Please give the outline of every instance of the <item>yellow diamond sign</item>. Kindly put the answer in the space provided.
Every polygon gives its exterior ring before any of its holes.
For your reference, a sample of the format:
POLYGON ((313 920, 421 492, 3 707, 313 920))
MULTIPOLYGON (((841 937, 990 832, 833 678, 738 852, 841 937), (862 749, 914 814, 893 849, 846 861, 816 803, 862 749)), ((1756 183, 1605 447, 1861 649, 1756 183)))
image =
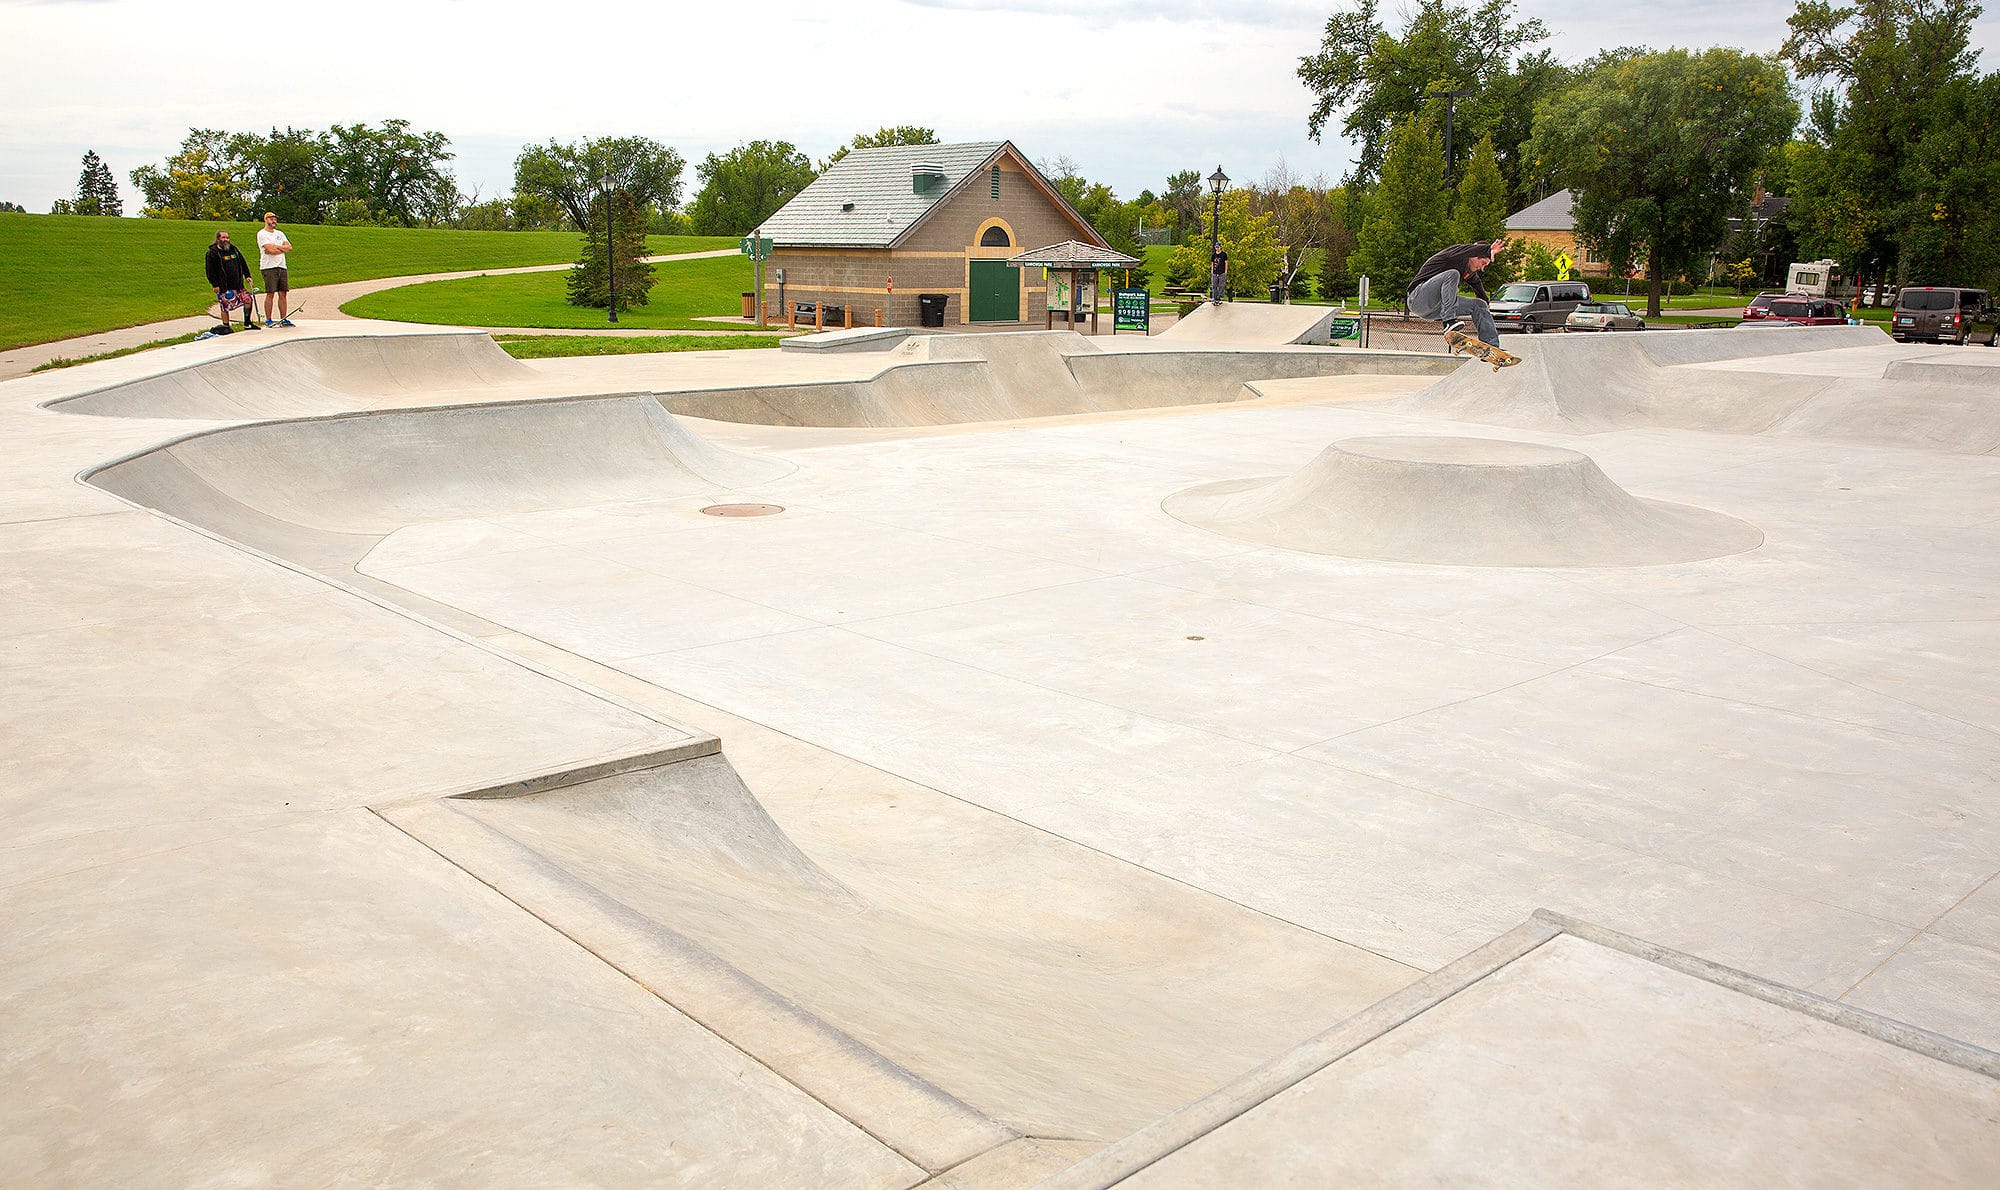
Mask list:
POLYGON ((1574 261, 1566 251, 1555 256, 1556 280, 1570 280, 1574 261))

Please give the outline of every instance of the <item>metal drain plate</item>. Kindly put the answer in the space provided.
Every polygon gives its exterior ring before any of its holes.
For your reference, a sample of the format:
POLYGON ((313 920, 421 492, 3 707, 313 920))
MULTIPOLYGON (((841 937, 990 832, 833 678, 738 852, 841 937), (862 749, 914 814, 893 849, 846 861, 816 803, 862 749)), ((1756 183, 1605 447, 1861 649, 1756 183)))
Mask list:
POLYGON ((777 504, 723 504, 706 507, 700 510, 705 515, 721 517, 754 517, 767 516, 782 513, 785 509, 777 504))

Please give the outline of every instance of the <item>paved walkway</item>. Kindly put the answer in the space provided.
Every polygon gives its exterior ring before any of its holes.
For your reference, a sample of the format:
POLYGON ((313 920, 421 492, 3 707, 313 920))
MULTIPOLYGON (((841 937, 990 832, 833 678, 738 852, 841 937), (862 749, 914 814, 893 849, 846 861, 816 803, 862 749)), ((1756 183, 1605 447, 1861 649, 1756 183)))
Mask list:
MULTIPOLYGON (((27 375, 40 366, 60 357, 74 359, 130 348, 201 331, 215 324, 215 318, 205 314, 155 322, 0 352, 0 380, 27 375)), ((568 262, 548 265, 472 270, 381 278, 301 288, 292 292, 292 309, 308 311, 315 320, 345 320, 352 317, 340 312, 341 306, 363 295, 388 289, 434 281, 459 279, 478 276, 558 271, 572 267, 568 262)), ((651 335, 666 333, 656 329, 600 330, 489 327, 484 329, 497 333, 651 335)), ((648 263, 715 258, 737 254, 733 249, 648 257, 648 263)), ((673 331, 674 334, 726 334, 726 331, 673 331)))

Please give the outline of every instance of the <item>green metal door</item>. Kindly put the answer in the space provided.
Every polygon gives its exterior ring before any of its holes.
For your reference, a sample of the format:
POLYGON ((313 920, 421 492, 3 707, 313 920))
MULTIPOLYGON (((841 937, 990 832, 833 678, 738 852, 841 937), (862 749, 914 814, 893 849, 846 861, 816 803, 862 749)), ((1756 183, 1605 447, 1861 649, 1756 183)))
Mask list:
POLYGON ((969 264, 969 322, 1011 322, 1020 320, 1019 289, 1019 271, 1002 261, 972 260, 969 264))

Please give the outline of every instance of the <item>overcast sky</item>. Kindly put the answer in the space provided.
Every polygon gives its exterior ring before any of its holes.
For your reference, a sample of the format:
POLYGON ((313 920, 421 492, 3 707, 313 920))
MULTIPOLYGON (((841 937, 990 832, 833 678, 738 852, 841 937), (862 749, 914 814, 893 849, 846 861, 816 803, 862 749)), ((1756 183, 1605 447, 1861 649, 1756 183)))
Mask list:
MULTIPOLYGON (((512 159, 524 142, 639 133, 673 146, 692 163, 750 138, 787 139, 818 161, 857 132, 903 123, 932 127, 946 141, 1011 139, 1035 161, 1065 156, 1128 199, 1179 169, 1222 167, 1239 182, 1260 179, 1282 158, 1295 174, 1337 180, 1352 160, 1334 129, 1317 145, 1304 132, 1313 99, 1296 78, 1297 59, 1317 50, 1328 14, 1352 4, 1323 0, 757 0, 751 3, 527 3, 510 0, 346 0, 333 6, 194 4, 155 0, 0 0, 0 198, 38 212, 74 193, 82 152, 94 148, 119 177, 129 213, 139 207, 129 172, 165 160, 193 125, 248 132, 402 118, 451 138, 459 187, 491 198, 511 191, 512 159)), ((1518 0, 1519 15, 1540 17, 1551 30, 1550 48, 1567 61, 1626 44, 1776 50, 1792 0, 1672 0, 1610 5, 1561 0, 1518 0)), ((1974 34, 1983 51, 2000 41, 2000 16, 1983 17, 1974 34)))

